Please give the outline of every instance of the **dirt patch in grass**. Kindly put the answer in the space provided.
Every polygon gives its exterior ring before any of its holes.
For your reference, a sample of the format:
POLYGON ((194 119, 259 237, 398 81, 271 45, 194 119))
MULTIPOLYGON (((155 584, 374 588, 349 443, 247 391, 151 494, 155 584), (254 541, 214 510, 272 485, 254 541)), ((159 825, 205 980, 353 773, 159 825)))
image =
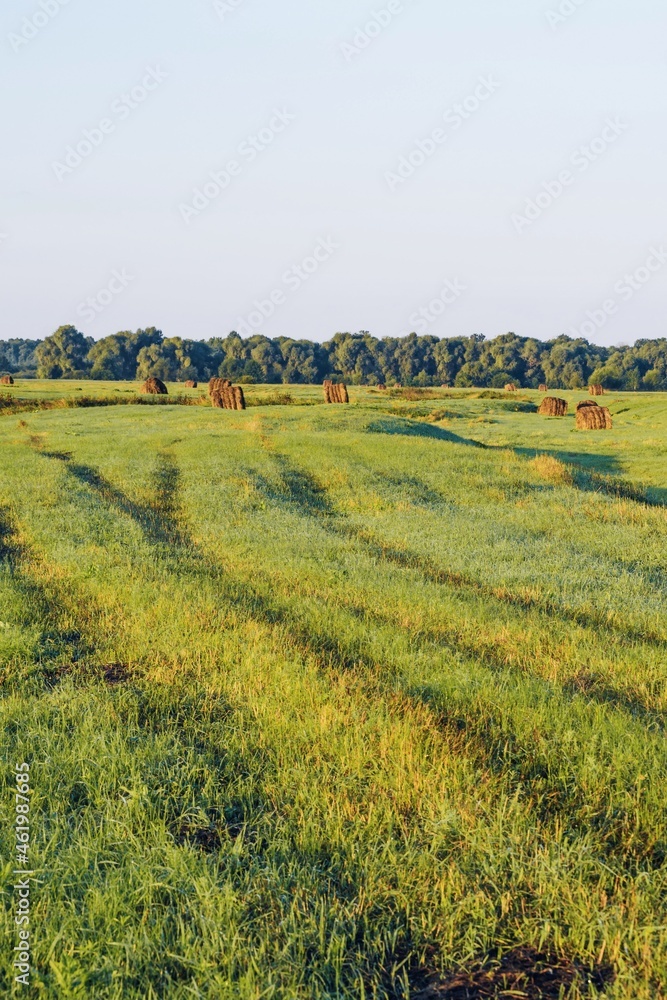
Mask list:
POLYGON ((176 842, 181 846, 192 846, 207 854, 213 854, 220 850, 221 846, 221 840, 220 833, 216 826, 212 824, 206 827, 198 827, 193 824, 187 823, 181 826, 175 836, 176 842))
POLYGON ((517 1000, 555 1000, 567 996, 575 984, 583 991, 591 984, 599 993, 614 981, 614 972, 610 966, 597 966, 592 969, 577 961, 553 958, 524 945, 509 952, 498 961, 443 976, 436 974, 425 976, 425 980, 418 984, 413 996, 414 1000, 492 1000, 511 997, 517 1000))
POLYGON ((120 685, 129 681, 131 674, 128 666, 120 663, 116 663, 106 665, 101 668, 103 679, 108 686, 113 687, 120 685))

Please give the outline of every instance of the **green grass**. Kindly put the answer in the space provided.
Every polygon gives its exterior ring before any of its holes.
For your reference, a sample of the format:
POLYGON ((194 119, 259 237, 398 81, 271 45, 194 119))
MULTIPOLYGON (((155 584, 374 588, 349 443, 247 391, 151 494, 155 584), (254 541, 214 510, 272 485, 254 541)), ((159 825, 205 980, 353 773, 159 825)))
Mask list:
MULTIPOLYGON (((613 968, 604 995, 615 1000, 653 1000, 666 994, 667 704, 667 395, 611 394, 604 401, 615 415, 612 432, 578 433, 572 416, 548 420, 534 412, 540 394, 462 391, 389 392, 352 388, 350 407, 256 405, 243 413, 180 406, 61 409, 0 417, 0 662, 3 758, 8 764, 0 830, 5 868, 1 985, 11 996, 13 931, 12 772, 23 759, 31 763, 34 985, 43 998, 415 999, 426 981, 527 946, 586 967, 613 968)), ((246 395, 260 405, 287 391, 294 402, 320 403, 321 388, 250 386, 246 395)), ((41 392, 60 399, 78 383, 52 383, 41 392)), ((597 996, 582 978, 562 996, 597 996)), ((97 383, 103 396, 120 387, 97 383)), ((562 393, 572 404, 585 394, 562 393)))

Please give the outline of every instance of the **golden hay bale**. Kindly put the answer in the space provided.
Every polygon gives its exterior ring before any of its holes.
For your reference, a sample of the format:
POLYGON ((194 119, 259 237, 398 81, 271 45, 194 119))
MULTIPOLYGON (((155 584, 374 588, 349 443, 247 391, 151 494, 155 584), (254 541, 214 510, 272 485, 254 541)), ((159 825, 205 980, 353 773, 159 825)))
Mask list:
POLYGON ((147 394, 164 395, 168 394, 168 390, 165 384, 159 378, 151 377, 150 376, 140 388, 139 392, 143 394, 147 394))
POLYGON ((8 374, 4 374, 0 380, 0 384, 5 385, 14 385, 14 380, 12 376, 8 374))
POLYGON ((185 383, 185 387, 188 388, 197 388, 198 386, 198 382, 194 380, 187 380, 185 383))
POLYGON ((597 396, 604 395, 605 391, 602 385, 596 384, 598 385, 593 385, 589 386, 589 394, 592 396, 597 396))
POLYGON ((329 404, 336 403, 349 403, 349 396, 345 384, 337 384, 327 379, 323 384, 325 402, 329 404))
POLYGON ((549 390, 546 384, 540 384, 539 387, 539 392, 545 393, 549 390))
POLYGON ((377 389, 380 390, 386 390, 386 384, 383 384, 381 383, 377 385, 377 389))
POLYGON ((208 389, 210 395, 215 391, 220 392, 225 388, 231 386, 231 382, 227 379, 217 378, 215 377, 210 379, 208 389))
POLYGON ((547 397, 542 402, 538 410, 539 414, 548 416, 561 417, 567 413, 568 405, 567 401, 557 397, 547 397))
POLYGON ((595 430, 612 429, 613 425, 610 412, 607 407, 592 406, 580 408, 576 414, 576 427, 580 430, 595 430))
POLYGON ((576 410, 577 412, 581 409, 589 407, 596 407, 599 405, 593 400, 583 400, 577 404, 576 410))
POLYGON ((517 387, 514 383, 510 383, 505 385, 505 391, 514 392, 518 391, 517 387))
POLYGON ((216 408, 235 410, 246 410, 246 405, 243 390, 240 386, 233 387, 224 380, 220 379, 215 381, 219 384, 219 388, 213 388, 210 394, 212 406, 216 408))

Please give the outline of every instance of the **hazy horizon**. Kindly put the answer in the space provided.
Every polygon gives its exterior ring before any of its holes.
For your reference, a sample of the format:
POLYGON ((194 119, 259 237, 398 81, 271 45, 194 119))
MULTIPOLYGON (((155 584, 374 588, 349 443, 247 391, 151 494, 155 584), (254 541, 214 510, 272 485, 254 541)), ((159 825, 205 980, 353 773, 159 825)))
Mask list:
POLYGON ((343 0, 333 8, 277 8, 264 0, 220 0, 87 6, 77 0, 8 0, 0 14, 4 58, 0 69, 5 145, 1 159, 0 270, 4 306, 0 337, 43 338, 67 322, 94 338, 154 324, 166 335, 202 339, 237 331, 324 341, 339 331, 367 330, 378 338, 414 332, 444 337, 514 333, 547 341, 563 333, 606 346, 665 336, 662 305, 667 271, 664 175, 667 147, 664 131, 667 11, 654 0, 603 5, 597 0, 512 0, 501 9, 481 0, 444 9, 432 0, 343 0))

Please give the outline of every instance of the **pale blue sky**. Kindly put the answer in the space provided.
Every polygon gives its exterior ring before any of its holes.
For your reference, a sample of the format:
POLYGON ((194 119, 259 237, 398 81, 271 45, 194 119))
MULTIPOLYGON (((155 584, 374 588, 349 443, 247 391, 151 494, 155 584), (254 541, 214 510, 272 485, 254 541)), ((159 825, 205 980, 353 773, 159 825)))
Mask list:
POLYGON ((388 7, 388 0, 277 4, 266 0, 229 0, 218 13, 212 0, 44 0, 4 0, 0 14, 2 142, 0 158, 0 336, 44 337, 66 322, 95 337, 154 324, 170 335, 200 338, 226 334, 244 319, 264 334, 327 339, 337 331, 367 329, 379 337, 413 330, 420 307, 429 308, 417 329, 444 336, 514 332, 546 339, 582 327, 590 310, 600 323, 583 331, 606 345, 666 335, 667 258, 628 294, 623 275, 640 267, 654 248, 667 247, 667 48, 667 9, 661 0, 455 0, 392 0, 394 17, 363 50, 350 53, 357 28, 388 7), (229 186, 196 215, 183 209, 208 179, 233 159, 239 164, 229 186), (386 177, 440 126, 446 141, 402 184, 386 177), (111 131, 70 174, 55 165, 106 117, 111 131), (272 122, 276 109, 294 118, 253 161, 238 146, 272 122), (540 191, 565 170, 572 179, 529 225, 516 220, 540 191), (474 94, 482 77, 493 91, 458 129, 444 113, 474 94), (311 254, 320 239, 338 244, 303 282, 285 276, 311 254), (138 107, 121 111, 122 95, 141 85, 148 68, 166 76, 138 107), (429 309, 447 279, 466 287, 452 304, 429 309), (586 171, 571 156, 604 134, 586 171), (253 306, 280 290, 279 303, 265 320, 253 306), (560 8, 574 12, 550 26, 546 14, 560 8), (617 307, 605 317, 604 301, 617 307))

